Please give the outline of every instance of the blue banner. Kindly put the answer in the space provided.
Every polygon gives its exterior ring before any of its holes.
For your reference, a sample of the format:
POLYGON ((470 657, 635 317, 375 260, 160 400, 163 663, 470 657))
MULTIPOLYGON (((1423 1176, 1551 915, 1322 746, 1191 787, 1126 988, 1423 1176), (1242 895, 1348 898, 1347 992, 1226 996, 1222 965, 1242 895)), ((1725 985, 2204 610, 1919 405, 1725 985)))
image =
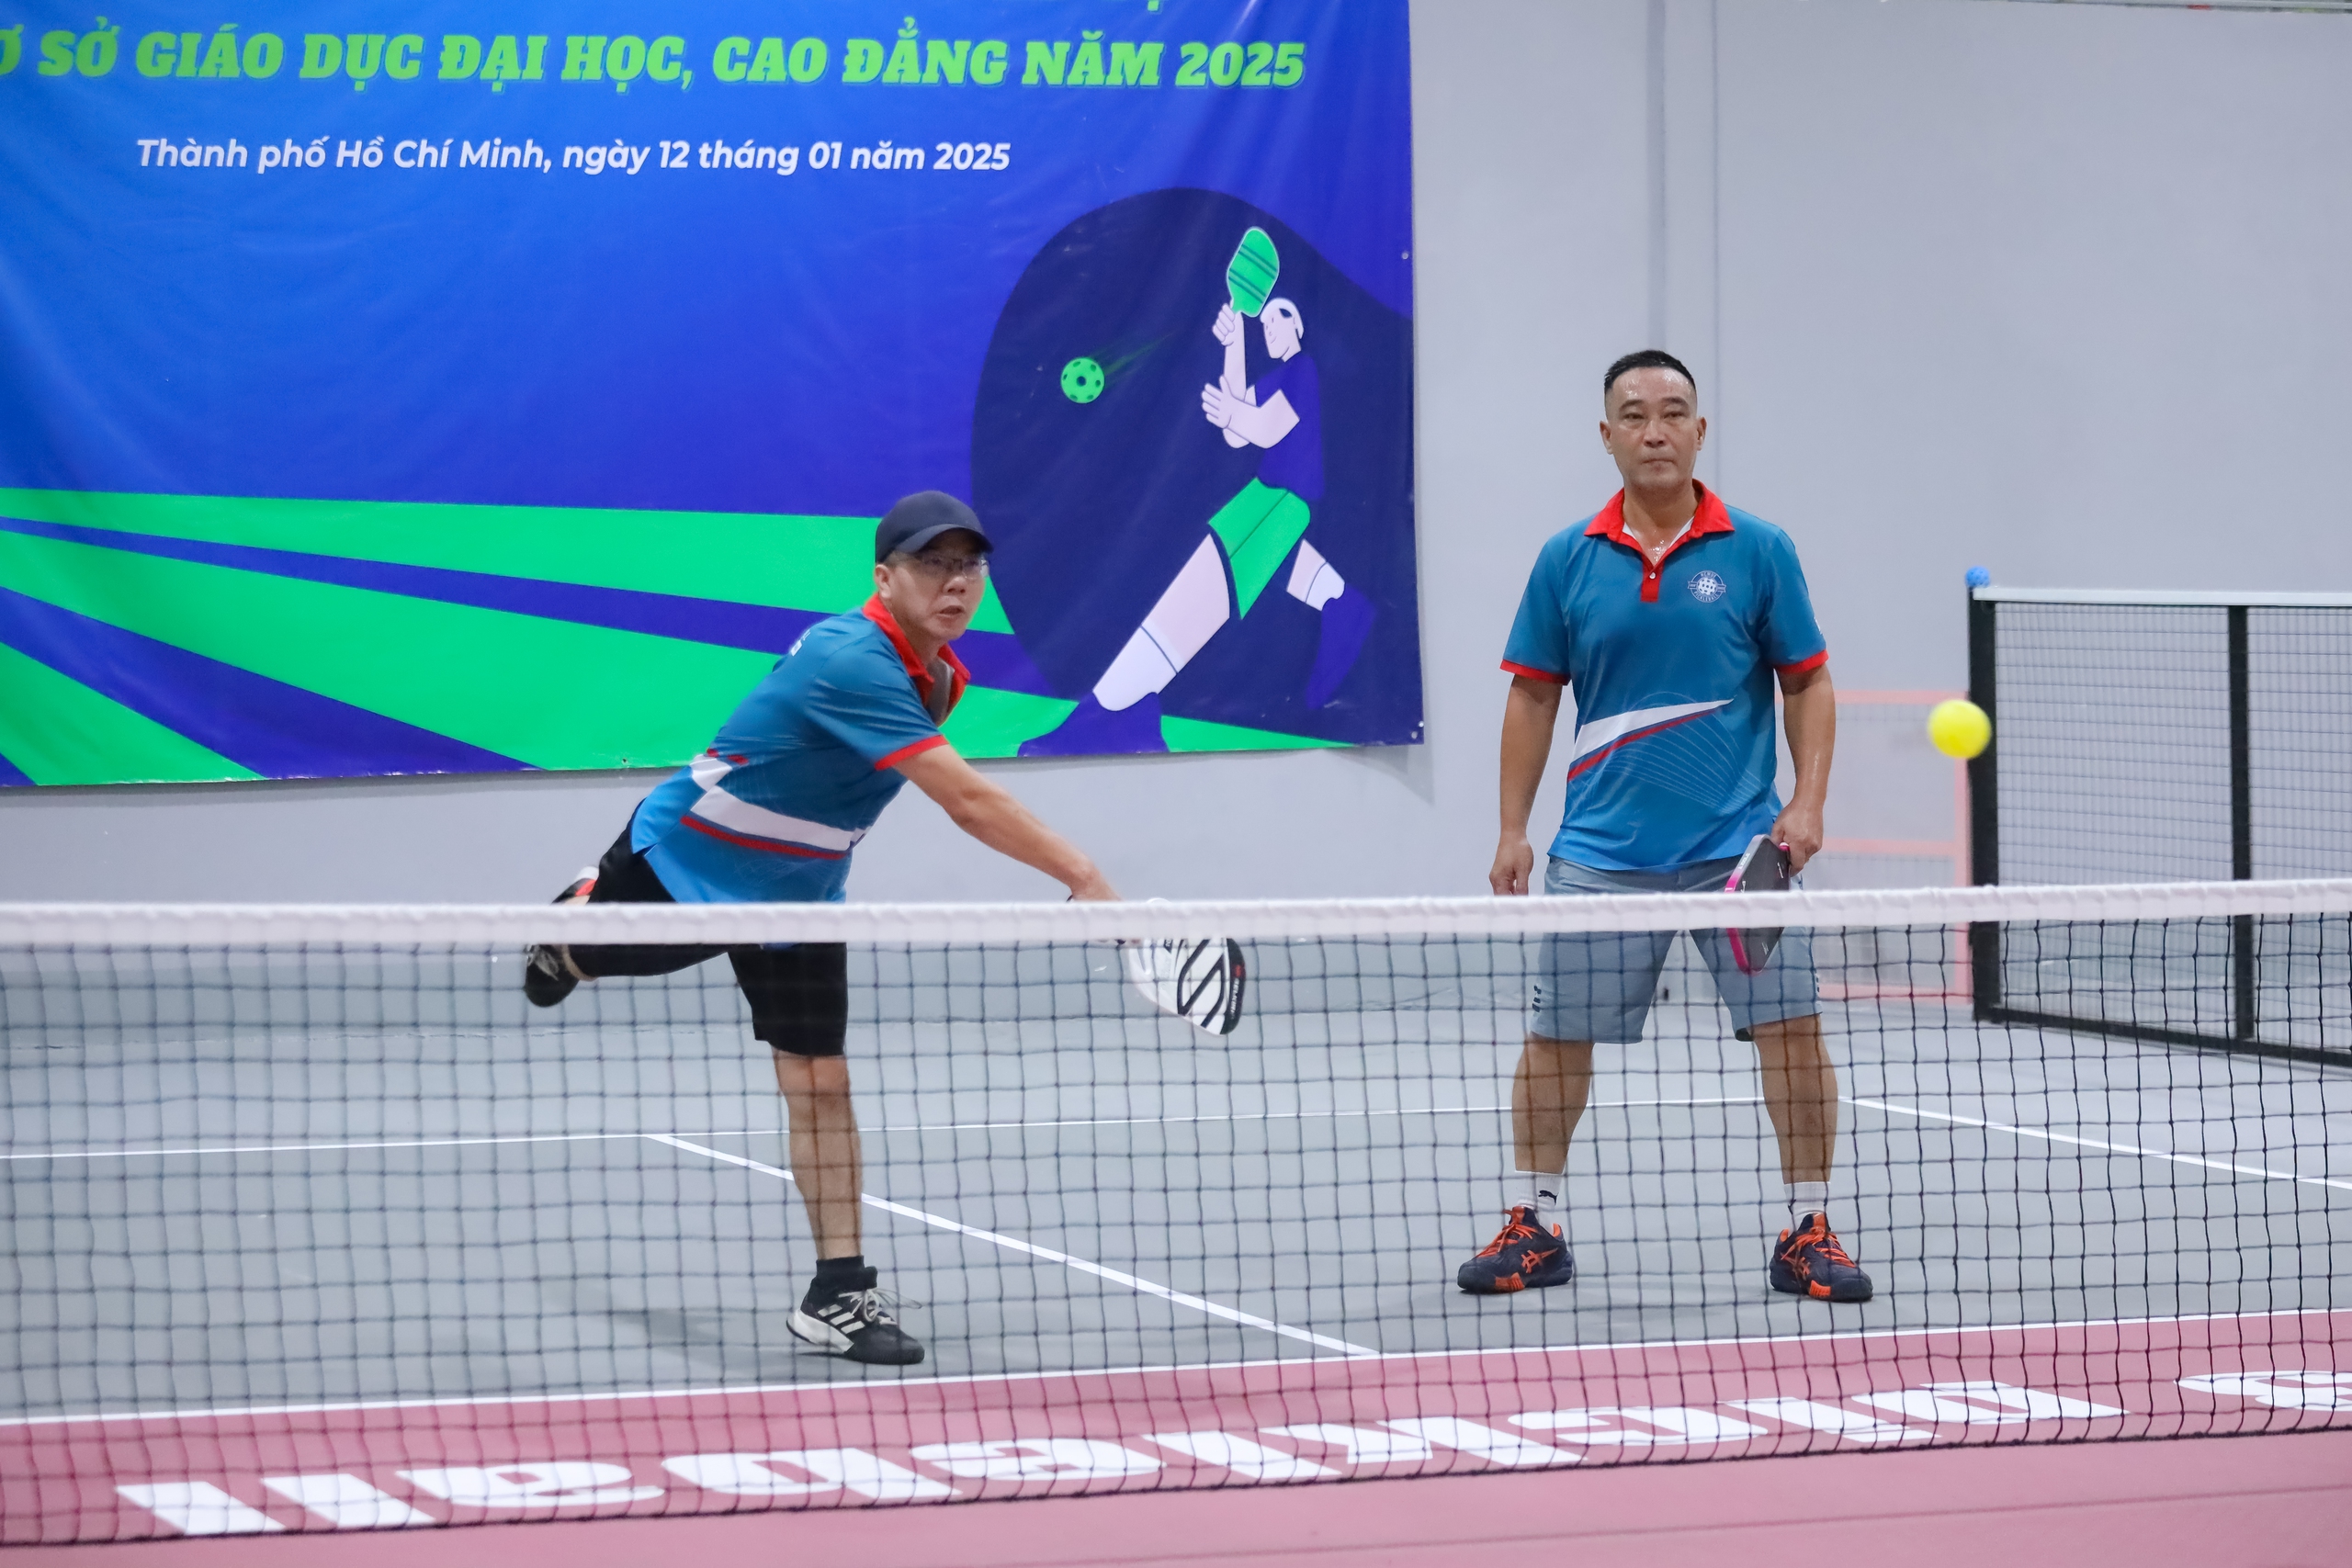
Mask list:
POLYGON ((1421 736, 1413 509, 1409 101, 1405 0, 1167 0, 668 6, 392 1, 368 15, 322 4, 107 14, 34 5, 0 23, 0 779, 18 784, 669 764, 699 750, 729 706, 808 625, 865 597, 873 519, 901 493, 939 488, 971 499, 996 545, 991 595, 962 645, 979 681, 949 735, 977 756, 1413 742, 1421 736))

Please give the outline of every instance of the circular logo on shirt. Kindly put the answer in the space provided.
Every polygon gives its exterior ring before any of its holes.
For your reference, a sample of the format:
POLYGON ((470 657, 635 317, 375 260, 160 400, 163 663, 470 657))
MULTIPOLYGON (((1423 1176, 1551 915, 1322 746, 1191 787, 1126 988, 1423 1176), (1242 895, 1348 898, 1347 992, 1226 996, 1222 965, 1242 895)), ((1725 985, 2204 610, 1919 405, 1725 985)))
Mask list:
POLYGON ((1702 570, 1690 579, 1688 588, 1692 596, 1702 603, 1712 603, 1725 594, 1727 585, 1722 577, 1711 570, 1702 570))

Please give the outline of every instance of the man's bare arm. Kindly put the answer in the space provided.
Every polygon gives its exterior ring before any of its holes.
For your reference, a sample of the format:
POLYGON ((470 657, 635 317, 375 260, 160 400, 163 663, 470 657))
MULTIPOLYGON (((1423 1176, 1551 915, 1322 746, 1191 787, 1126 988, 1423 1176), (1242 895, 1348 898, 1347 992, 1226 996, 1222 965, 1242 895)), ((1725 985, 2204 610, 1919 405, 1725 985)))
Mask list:
POLYGON ((1114 901, 1119 897, 1087 854, 1038 820, 1015 796, 978 772, 949 745, 940 745, 897 764, 898 771, 943 808, 956 826, 992 849, 1061 882, 1078 900, 1114 901))
POLYGON ((1559 683, 1515 675, 1507 696, 1500 750, 1500 832, 1497 854, 1490 874, 1490 889, 1498 896, 1524 896, 1530 892, 1534 856, 1527 837, 1527 826, 1550 750, 1564 689, 1559 683))
POLYGON ((1828 667, 1826 663, 1801 673, 1781 675, 1786 736, 1796 775, 1791 799, 1772 828, 1774 841, 1788 845, 1792 870, 1800 870, 1820 850, 1824 841, 1824 809, 1835 744, 1837 722, 1836 699, 1828 667))

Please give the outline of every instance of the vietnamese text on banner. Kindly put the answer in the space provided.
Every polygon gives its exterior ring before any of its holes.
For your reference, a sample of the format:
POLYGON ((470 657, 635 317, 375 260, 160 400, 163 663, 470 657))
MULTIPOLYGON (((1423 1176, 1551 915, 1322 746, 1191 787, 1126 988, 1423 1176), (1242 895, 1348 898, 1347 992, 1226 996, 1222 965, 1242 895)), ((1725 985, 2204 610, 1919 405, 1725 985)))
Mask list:
POLYGON ((925 10, 854 3, 653 6, 391 0, 375 10, 283 3, 225 13, 26 6, 0 26, 0 782, 35 784, 672 765, 700 750, 731 706, 812 624, 870 592, 872 521, 900 494, 938 488, 970 500, 997 546, 989 595, 959 649, 977 678, 948 734, 978 757, 1413 743, 1422 735, 1413 508, 1409 91, 1406 0, 972 0, 925 10))

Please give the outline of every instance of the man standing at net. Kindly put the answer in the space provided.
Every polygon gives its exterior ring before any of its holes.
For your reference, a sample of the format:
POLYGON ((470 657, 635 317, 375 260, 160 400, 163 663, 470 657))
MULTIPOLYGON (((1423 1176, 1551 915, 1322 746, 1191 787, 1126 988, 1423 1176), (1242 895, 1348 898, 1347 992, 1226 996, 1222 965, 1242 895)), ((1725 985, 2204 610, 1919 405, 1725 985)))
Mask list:
MULTIPOLYGON (((1624 487, 1594 518, 1553 536, 1541 551, 1510 636, 1503 668, 1513 676, 1501 735, 1500 839, 1489 882, 1497 895, 1527 895, 1534 863, 1526 827, 1552 745, 1564 687, 1573 686, 1577 724, 1568 762, 1566 813, 1543 884, 1546 895, 1720 891, 1755 834, 1768 832, 1797 870, 1818 850, 1836 728, 1826 650, 1792 544, 1781 529, 1726 505, 1692 477, 1706 431, 1690 372, 1670 355, 1653 350, 1624 355, 1605 373, 1602 436, 1624 487), (1778 677, 1796 783, 1785 809, 1774 791, 1773 682, 1778 677)), ((1462 1290, 1490 1294, 1566 1282, 1574 1262, 1556 1222, 1570 1142, 1589 1094, 1594 1043, 1638 1044, 1673 932, 1547 936, 1511 1101, 1517 1171, 1501 1235, 1457 1272, 1462 1290)), ((1773 1290, 1844 1303, 1869 1300, 1872 1284, 1841 1247, 1829 1224, 1827 1197, 1837 1125, 1838 1082, 1821 1034, 1816 982, 1805 932, 1791 930, 1759 974, 1742 974, 1722 930, 1692 931, 1742 1039, 1755 1043, 1787 1189, 1787 1222, 1769 1253, 1773 1290)))
MULTIPOLYGON (((853 850, 906 782, 911 781, 979 841, 1063 883, 1080 900, 1117 897, 1092 862, 959 757, 940 730, 969 677, 947 645, 966 630, 985 590, 989 543, 967 505, 929 491, 900 500, 876 525, 875 593, 863 607, 812 626, 731 714, 709 750, 650 794, 596 867, 582 874, 557 902, 841 902, 853 850)), ((524 986, 532 1003, 551 1008, 586 978, 670 974, 726 953, 750 1007, 754 1036, 771 1045, 778 1087, 787 1105, 791 1165, 816 1236, 817 1275, 787 1325, 795 1336, 863 1363, 920 1363, 924 1350, 885 1307, 861 1244, 862 1155, 844 1051, 848 1004, 846 951, 842 943, 804 942, 779 946, 541 946, 531 949, 524 986)))

